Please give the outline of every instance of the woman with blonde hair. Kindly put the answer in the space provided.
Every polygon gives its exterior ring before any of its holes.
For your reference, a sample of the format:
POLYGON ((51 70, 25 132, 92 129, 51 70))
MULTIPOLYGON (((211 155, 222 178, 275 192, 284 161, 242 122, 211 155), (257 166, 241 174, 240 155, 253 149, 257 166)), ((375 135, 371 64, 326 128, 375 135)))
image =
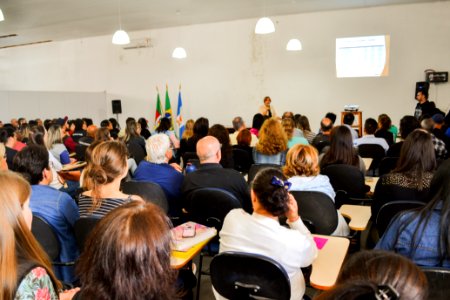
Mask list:
MULTIPOLYGON (((283 170, 284 175, 289 178, 288 181, 292 184, 290 190, 291 191, 314 191, 323 193, 327 195, 334 204, 335 194, 333 187, 331 185, 328 177, 320 174, 319 162, 317 149, 310 145, 303 145, 297 144, 287 152, 286 164, 283 170)), ((338 210, 338 224, 336 229, 331 235, 340 235, 344 236, 349 234, 350 230, 345 220, 338 210)))
MULTIPOLYGON (((0 300, 15 299, 58 299, 58 292, 62 286, 53 273, 50 261, 30 231, 33 217, 29 205, 29 201, 31 193, 31 189, 28 183, 21 177, 14 173, 6 171, 0 171, 0 241, 1 245, 0 250, 0 300)), ((59 294, 61 299, 71 299, 77 289, 59 294)))
POLYGON ((193 133, 194 125, 194 120, 192 119, 190 119, 186 122, 185 127, 185 128, 182 135, 182 140, 187 140, 193 136, 194 132, 193 133))
POLYGON ((120 187, 121 180, 128 175, 128 165, 127 160, 128 152, 126 147, 123 143, 115 141, 109 141, 98 144, 93 150, 83 176, 83 187, 87 190, 79 196, 79 207, 80 217, 102 217, 115 208, 120 206, 133 200, 142 200, 139 196, 133 195, 128 195, 121 192, 120 187))
POLYGON ((61 125, 55 124, 50 126, 47 133, 48 137, 46 143, 47 148, 58 161, 63 165, 70 164, 71 160, 69 156, 69 153, 66 147, 63 143, 63 137, 61 125))
POLYGON ((261 128, 259 132, 259 140, 255 147, 253 151, 253 158, 255 163, 260 164, 275 164, 283 166, 285 163, 286 153, 288 140, 286 135, 279 121, 274 118, 270 118, 265 121, 261 128))

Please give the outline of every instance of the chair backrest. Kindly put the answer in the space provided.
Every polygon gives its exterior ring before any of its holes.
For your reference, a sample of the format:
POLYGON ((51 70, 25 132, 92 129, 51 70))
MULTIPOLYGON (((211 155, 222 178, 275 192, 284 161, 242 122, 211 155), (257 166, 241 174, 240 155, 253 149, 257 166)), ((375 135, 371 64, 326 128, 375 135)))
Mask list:
POLYGON ((396 167, 399 157, 385 157, 380 161, 379 168, 379 175, 380 177, 385 174, 387 174, 392 171, 396 167))
POLYGON ((164 192, 162 188, 158 184, 151 182, 126 181, 122 183, 121 187, 123 192, 127 194, 131 194, 138 195, 144 199, 145 201, 150 202, 159 206, 166 214, 169 210, 169 206, 168 201, 164 192))
POLYGON ((77 144, 75 147, 75 151, 76 155, 75 156, 78 161, 85 161, 85 153, 88 146, 81 144, 77 144))
POLYGON ((187 197, 187 201, 189 209, 190 219, 198 223, 211 227, 215 227, 219 232, 222 227, 223 220, 230 210, 237 208, 242 208, 240 201, 231 193, 225 190, 217 188, 200 188, 190 193, 187 197))
POLYGON ((248 180, 247 180, 249 184, 253 181, 257 174, 257 173, 266 168, 274 168, 281 169, 281 166, 276 164, 252 164, 250 168, 248 174, 248 180))
POLYGON ((297 201, 299 209, 299 214, 302 220, 312 233, 327 235, 331 235, 337 227, 338 221, 337 211, 335 207, 334 202, 329 196, 323 193, 314 191, 291 191, 291 193, 297 201))
POLYGON ((428 280, 428 288, 429 292, 428 299, 439 300, 445 300, 449 299, 450 291, 450 284, 449 286, 450 278, 450 269, 433 267, 433 268, 422 267, 422 270, 425 274, 428 280))
POLYGON ((327 166, 321 170, 321 173, 329 177, 331 185, 335 191, 345 191, 349 197, 364 198, 366 192, 364 174, 357 167, 348 165, 340 164, 336 164, 327 166))
POLYGON ((247 173, 248 173, 250 168, 252 164, 252 158, 250 155, 250 153, 242 149, 234 148, 233 147, 233 151, 234 169, 240 172, 247 173))
POLYGON ((43 249, 52 261, 58 260, 60 252, 60 246, 59 241, 55 233, 53 228, 42 218, 36 215, 33 215, 32 226, 31 231, 32 233, 43 249))
POLYGON ((145 159, 146 155, 146 150, 136 141, 132 139, 127 143, 127 148, 131 157, 135 160, 137 165, 139 165, 140 162, 145 159))
POLYGON ((214 288, 219 294, 228 299, 271 299, 286 300, 290 299, 291 290, 289 277, 283 267, 277 262, 268 257, 260 255, 238 252, 224 252, 215 256, 210 263, 211 281, 214 288))
POLYGON ((330 146, 330 141, 325 140, 321 140, 323 141, 320 141, 316 144, 314 145, 318 151, 319 154, 323 153, 326 147, 330 146))
POLYGON ((79 248, 80 253, 83 251, 85 243, 90 234, 96 225, 101 219, 100 218, 86 217, 85 218, 81 218, 76 221, 74 225, 74 232, 78 248, 79 248))
POLYGON ((380 209, 376 217, 375 223, 380 237, 381 237, 387 228, 390 223, 396 215, 407 210, 423 207, 426 203, 419 201, 403 200, 401 201, 392 201, 384 204, 380 209))
POLYGON ((377 144, 362 144, 358 146, 358 152, 361 157, 367 158, 371 158, 373 159, 371 165, 365 167, 369 170, 374 170, 378 167, 380 162, 383 157, 385 157, 385 151, 383 147, 377 144))

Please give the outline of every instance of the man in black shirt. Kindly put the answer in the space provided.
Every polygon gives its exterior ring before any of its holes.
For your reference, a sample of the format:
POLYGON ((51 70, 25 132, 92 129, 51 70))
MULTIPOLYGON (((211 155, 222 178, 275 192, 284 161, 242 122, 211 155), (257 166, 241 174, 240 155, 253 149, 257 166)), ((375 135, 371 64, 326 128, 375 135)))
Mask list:
POLYGON ((434 115, 436 108, 435 103, 433 102, 428 101, 428 91, 426 90, 421 90, 423 91, 418 91, 416 95, 416 99, 418 102, 416 106, 414 115, 416 119, 420 120, 424 118, 422 117, 428 116, 426 117, 431 117, 434 115))

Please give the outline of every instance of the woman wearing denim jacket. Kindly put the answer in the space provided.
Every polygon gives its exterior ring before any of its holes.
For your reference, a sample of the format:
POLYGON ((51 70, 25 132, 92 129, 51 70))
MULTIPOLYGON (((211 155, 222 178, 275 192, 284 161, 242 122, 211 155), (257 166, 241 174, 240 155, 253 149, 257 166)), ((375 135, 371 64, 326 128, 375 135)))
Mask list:
POLYGON ((407 257, 414 261, 417 265, 424 266, 435 266, 450 267, 450 241, 449 237, 450 229, 450 160, 446 160, 439 168, 435 174, 431 182, 430 191, 431 200, 425 207, 420 210, 409 211, 400 215, 392 221, 388 229, 378 243, 375 248, 394 251, 407 257))

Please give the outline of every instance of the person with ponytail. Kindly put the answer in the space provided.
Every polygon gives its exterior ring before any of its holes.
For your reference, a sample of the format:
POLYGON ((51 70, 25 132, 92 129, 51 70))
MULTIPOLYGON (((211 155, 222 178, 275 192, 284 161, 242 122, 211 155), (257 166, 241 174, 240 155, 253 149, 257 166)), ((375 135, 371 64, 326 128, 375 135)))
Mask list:
MULTIPOLYGON (((251 215, 240 209, 235 209, 229 212, 224 221, 223 227, 220 233, 220 248, 218 252, 237 251, 263 255, 271 258, 280 263, 290 277, 291 285, 291 299, 302 299, 305 291, 305 282, 300 268, 308 266, 313 262, 317 255, 317 249, 312 236, 299 217, 297 203, 293 196, 289 194, 290 184, 279 169, 267 168, 259 172, 252 183, 251 195, 253 210, 251 215), (280 226, 278 218, 286 215, 289 228, 280 226)), ((218 295, 215 291, 216 299, 223 299, 218 295)))
POLYGON ((142 200, 142 198, 136 195, 129 195, 125 194, 120 191, 120 184, 122 179, 127 176, 128 170, 128 165, 127 161, 128 153, 127 149, 124 143, 117 141, 109 141, 98 144, 93 150, 83 176, 83 187, 86 191, 80 195, 78 201, 80 217, 102 217, 115 208, 120 206, 133 200, 142 200))
MULTIPOLYGON (((8 171, 0 171, 0 285, 0 300, 19 299, 58 299, 58 292, 62 286, 53 273, 49 259, 36 240, 30 231, 33 217, 29 206, 31 191, 30 185, 19 175, 8 171)), ((75 289, 59 293, 59 299, 70 299, 79 289, 75 289)))

